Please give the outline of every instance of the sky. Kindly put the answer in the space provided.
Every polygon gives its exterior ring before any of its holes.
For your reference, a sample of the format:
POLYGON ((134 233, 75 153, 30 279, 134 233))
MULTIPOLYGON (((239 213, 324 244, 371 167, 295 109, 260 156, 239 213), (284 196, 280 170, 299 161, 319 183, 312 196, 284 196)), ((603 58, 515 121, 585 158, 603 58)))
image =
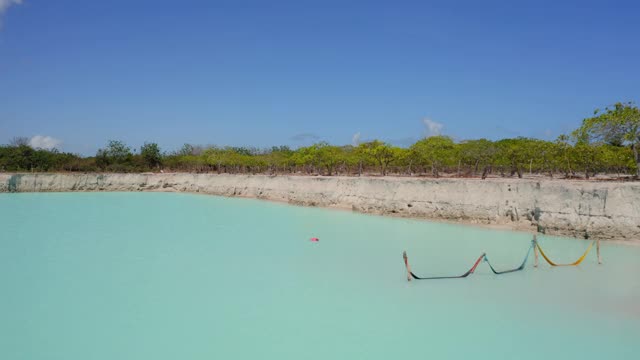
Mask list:
POLYGON ((91 156, 110 139, 123 140, 136 149, 146 141, 158 143, 165 150, 178 149, 183 143, 265 147, 276 145, 303 146, 320 141, 344 145, 378 138, 403 147, 427 135, 444 134, 457 140, 525 136, 551 140, 578 127, 594 110, 621 101, 640 101, 640 1, 345 1, 273 1, 27 0, 0 0, 0 144, 7 143, 15 136, 29 137, 32 144, 91 156))

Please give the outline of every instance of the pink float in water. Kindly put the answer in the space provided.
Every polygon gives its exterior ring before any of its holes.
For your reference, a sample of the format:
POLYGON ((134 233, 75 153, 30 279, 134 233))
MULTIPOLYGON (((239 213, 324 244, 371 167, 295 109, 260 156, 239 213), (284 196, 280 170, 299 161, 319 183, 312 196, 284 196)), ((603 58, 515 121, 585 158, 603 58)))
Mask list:
POLYGON ((319 242, 319 238, 314 237, 309 240, 312 242, 319 242))

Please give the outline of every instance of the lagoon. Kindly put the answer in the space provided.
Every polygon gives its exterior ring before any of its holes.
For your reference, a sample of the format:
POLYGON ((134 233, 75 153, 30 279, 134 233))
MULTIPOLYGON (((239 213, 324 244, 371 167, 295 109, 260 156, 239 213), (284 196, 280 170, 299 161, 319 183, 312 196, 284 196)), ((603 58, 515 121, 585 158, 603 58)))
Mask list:
MULTIPOLYGON (((542 262, 536 270, 530 261, 524 271, 500 276, 493 275, 485 264, 481 264, 476 273, 465 279, 407 282, 401 253, 406 249, 414 272, 420 275, 461 275, 481 252, 487 252, 493 264, 502 268, 517 267, 529 245, 531 234, 294 206, 256 200, 173 193, 39 193, 33 194, 0 194, 0 358, 5 359, 329 359, 385 359, 405 357, 463 359, 538 358, 634 359, 640 351, 640 247, 603 243, 603 265, 598 265, 594 252, 578 267, 552 268, 542 262), (319 243, 309 242, 310 237, 319 237, 319 243)), ((588 247, 588 241, 557 237, 539 237, 541 245, 558 261, 574 260, 588 247)))

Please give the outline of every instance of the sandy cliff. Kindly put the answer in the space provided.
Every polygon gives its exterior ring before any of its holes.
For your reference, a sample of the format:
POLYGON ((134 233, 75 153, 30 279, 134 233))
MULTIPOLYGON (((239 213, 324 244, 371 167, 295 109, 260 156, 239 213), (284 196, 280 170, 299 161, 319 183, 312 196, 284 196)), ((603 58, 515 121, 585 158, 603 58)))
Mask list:
POLYGON ((345 208, 365 213, 384 214, 430 219, 443 219, 465 223, 502 225, 513 229, 545 232, 551 234, 618 240, 640 241, 640 183, 629 183, 503 179, 480 180, 470 179, 371 178, 241 175, 178 174, 0 174, 0 192, 79 191, 166 191, 195 192, 218 195, 248 197, 280 201, 301 205, 345 208))

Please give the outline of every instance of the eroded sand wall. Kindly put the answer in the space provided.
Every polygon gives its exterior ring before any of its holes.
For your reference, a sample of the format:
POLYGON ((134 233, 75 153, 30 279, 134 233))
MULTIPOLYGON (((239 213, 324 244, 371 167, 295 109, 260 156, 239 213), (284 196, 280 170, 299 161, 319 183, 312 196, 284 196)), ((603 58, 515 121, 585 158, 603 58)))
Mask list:
POLYGON ((502 225, 513 229, 539 231, 551 234, 618 240, 640 241, 640 183, 632 183, 507 179, 449 179, 326 177, 248 175, 177 174, 0 174, 0 192, 121 191, 162 191, 193 192, 227 196, 247 197, 280 201, 301 205, 344 208, 366 213, 406 216, 428 219, 443 219, 465 223, 502 225))

